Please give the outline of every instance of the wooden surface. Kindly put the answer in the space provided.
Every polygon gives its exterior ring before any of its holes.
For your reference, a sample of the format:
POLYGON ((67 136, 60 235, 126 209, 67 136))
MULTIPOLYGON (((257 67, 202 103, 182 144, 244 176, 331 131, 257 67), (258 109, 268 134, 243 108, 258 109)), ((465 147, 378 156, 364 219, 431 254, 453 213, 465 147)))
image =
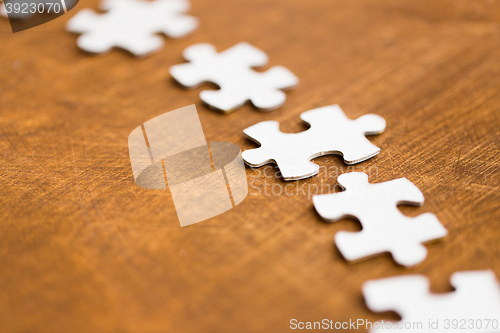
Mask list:
MULTIPOLYGON (((0 19, 0 332, 287 332, 291 318, 301 321, 398 318, 393 314, 373 314, 365 307, 360 289, 364 280, 415 273, 428 275, 434 292, 450 292, 449 277, 455 270, 492 269, 500 276, 500 109, 500 2, 496 0, 369 0, 365 1, 299 0, 193 0, 192 14, 200 19, 200 28, 185 40, 167 40, 164 48, 153 56, 138 60, 119 50, 98 58, 78 51, 75 36, 62 30, 67 19, 83 7, 97 8, 97 0, 81 0, 75 11, 45 25, 12 35, 7 19, 0 19), (282 131, 297 132, 305 129, 298 114, 312 108, 338 103, 352 119, 367 113, 376 113, 387 119, 387 132, 370 140, 382 149, 380 155, 349 170, 372 170, 371 183, 406 177, 420 187, 427 201, 422 207, 401 207, 410 216, 433 211, 450 232, 443 242, 428 245, 428 258, 414 269, 399 268, 388 255, 355 264, 346 264, 332 242, 337 231, 361 229, 358 222, 346 220, 331 225, 318 219, 307 193, 288 195, 263 195, 264 189, 284 181, 247 168, 251 191, 244 202, 225 214, 185 228, 180 228, 169 191, 142 190, 133 181, 126 139, 135 127, 159 114, 195 103, 208 141, 229 141, 245 149, 256 147, 241 134, 243 129, 262 120, 280 120, 282 131), (297 89, 287 93, 286 105, 273 113, 260 113, 248 105, 227 116, 203 107, 197 94, 202 90, 184 91, 168 75, 169 66, 182 62, 181 51, 196 42, 211 42, 221 51, 241 41, 248 41, 269 54, 271 65, 285 65, 302 80, 297 89)), ((321 175, 292 184, 310 186, 336 183, 335 171, 347 172, 339 157, 328 156, 314 160, 323 168, 321 175)))

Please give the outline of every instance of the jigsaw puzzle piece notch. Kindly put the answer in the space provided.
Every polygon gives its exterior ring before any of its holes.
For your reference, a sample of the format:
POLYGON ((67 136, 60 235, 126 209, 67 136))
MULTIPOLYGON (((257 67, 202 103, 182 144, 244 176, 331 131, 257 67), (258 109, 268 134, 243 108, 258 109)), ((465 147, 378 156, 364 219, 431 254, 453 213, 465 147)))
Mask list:
MULTIPOLYGON (((403 178, 396 179, 381 183, 375 184, 369 184, 372 186, 377 186, 379 191, 383 192, 385 196, 389 198, 394 205, 396 207, 403 204, 405 205, 422 206, 425 200, 424 196, 420 189, 412 182, 406 178, 402 177, 403 178)), ((403 216, 405 216, 398 210, 396 211, 403 216)))
POLYGON ((182 54, 184 59, 190 62, 172 66, 170 69, 170 73, 179 84, 188 89, 193 89, 205 83, 210 81, 210 77, 205 69, 206 65, 211 63, 213 58, 217 55, 216 49, 213 45, 206 43, 200 43, 187 47, 182 54))
POLYGON ((168 22, 166 21, 158 27, 158 31, 162 33, 171 38, 178 38, 183 37, 195 30, 198 26, 198 20, 190 16, 185 15, 181 17, 172 17, 168 22))
MULTIPOLYGON (((215 47, 211 44, 207 43, 199 43, 194 45, 190 46, 184 50, 182 54, 185 60, 192 62, 203 61, 203 60, 208 61, 212 58, 216 56, 217 54, 215 47)), ((188 63, 189 64, 184 64, 173 66, 175 67, 185 65, 192 65, 188 63)))
POLYGON ((436 241, 445 237, 448 233, 434 214, 430 213, 425 213, 413 218, 404 217, 406 218, 401 221, 405 224, 401 226, 402 232, 412 235, 412 239, 404 240, 395 238, 393 247, 389 250, 394 260, 400 265, 409 267, 417 265, 427 257, 428 252, 426 246, 422 245, 430 241, 436 241))
POLYGON ((100 23, 101 17, 92 10, 86 8, 79 11, 72 19, 68 21, 66 26, 68 30, 77 33, 85 33, 92 30, 96 25, 100 23))
MULTIPOLYGON (((328 222, 335 222, 345 218, 352 218, 360 221, 365 218, 365 211, 367 212, 366 217, 371 217, 371 212, 359 209, 364 203, 363 195, 367 193, 373 184, 370 184, 366 173, 358 172, 351 172, 340 175, 337 179, 337 181, 341 186, 344 191, 339 193, 333 193, 313 196, 313 203, 316 210, 323 219, 328 222)), ((366 229, 365 225, 362 231, 366 229)))
MULTIPOLYGON (((367 186, 370 185, 369 181, 368 174, 360 172, 351 172, 340 175, 337 179, 337 181, 341 186, 344 191, 357 192, 364 191, 367 186)), ((319 195, 317 199, 321 198, 319 195)))
POLYGON ((247 128, 242 132, 250 139, 261 146, 258 148, 251 149, 243 151, 242 156, 246 163, 253 167, 258 167, 274 161, 272 154, 267 148, 277 137, 281 133, 279 129, 280 124, 276 121, 264 121, 247 128))
POLYGON ((219 54, 221 63, 229 68, 256 68, 264 66, 268 63, 268 57, 266 53, 255 47, 249 43, 245 42, 240 42, 234 46, 224 51, 219 54))
POLYGON ((386 122, 385 122, 384 118, 374 114, 369 114, 361 116, 352 122, 353 130, 347 134, 347 140, 343 141, 345 146, 340 149, 345 162, 348 165, 356 164, 369 159, 379 154, 380 153, 380 149, 369 141, 365 136, 370 135, 376 135, 382 133, 385 129, 386 122))
POLYGON ((386 122, 384 118, 378 115, 374 114, 367 114, 362 116, 361 116, 354 121, 359 131, 365 135, 365 136, 370 135, 376 135, 380 134, 384 132, 386 127, 386 122))

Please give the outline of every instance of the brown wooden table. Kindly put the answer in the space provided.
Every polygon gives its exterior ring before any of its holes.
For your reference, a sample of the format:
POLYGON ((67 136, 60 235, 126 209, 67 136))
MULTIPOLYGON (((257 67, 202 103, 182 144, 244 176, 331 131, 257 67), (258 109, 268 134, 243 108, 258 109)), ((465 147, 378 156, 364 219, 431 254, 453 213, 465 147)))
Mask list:
MULTIPOLYGON (((97 0, 82 0, 76 9, 60 19, 30 30, 12 34, 8 21, 0 19, 0 332, 287 332, 290 320, 317 321, 327 318, 335 321, 397 319, 396 314, 373 314, 365 307, 360 288, 366 280, 405 274, 424 274, 432 280, 432 292, 450 292, 449 275, 459 270, 493 269, 500 277, 500 111, 500 2, 493 0, 352 0, 348 1, 318 0, 193 0, 192 14, 200 19, 200 29, 184 40, 168 40, 160 53, 140 60, 118 50, 104 56, 90 56, 78 50, 75 35, 63 31, 64 23, 82 7, 97 8, 97 0), (225 214, 185 228, 179 226, 170 192, 139 189, 133 179, 127 147, 128 134, 143 122, 165 112, 196 103, 207 141, 229 141, 245 149, 257 146, 244 137, 241 130, 262 120, 280 120, 284 132, 304 131, 298 114, 313 108, 338 103, 352 119, 367 113, 376 113, 388 120, 385 134, 369 139, 382 149, 379 156, 348 169, 352 171, 371 170, 371 183, 405 177, 415 183, 427 198, 423 207, 400 207, 410 217, 433 211, 450 232, 444 241, 428 245, 428 259, 412 270, 397 266, 388 255, 349 265, 333 245, 335 232, 361 229, 358 222, 346 220, 332 224, 320 221, 307 194, 265 195, 263 191, 285 182, 269 173, 247 169, 251 191, 244 202, 225 214), (285 65, 302 80, 297 89, 287 93, 286 105, 273 113, 262 113, 248 105, 227 116, 213 111, 200 103, 199 89, 184 91, 168 75, 169 66, 183 62, 180 52, 191 44, 210 41, 220 51, 245 40, 269 54, 270 66, 285 65)), ((315 160, 322 168, 320 175, 296 183, 308 187, 337 183, 335 174, 348 171, 339 156, 327 156, 315 160)))

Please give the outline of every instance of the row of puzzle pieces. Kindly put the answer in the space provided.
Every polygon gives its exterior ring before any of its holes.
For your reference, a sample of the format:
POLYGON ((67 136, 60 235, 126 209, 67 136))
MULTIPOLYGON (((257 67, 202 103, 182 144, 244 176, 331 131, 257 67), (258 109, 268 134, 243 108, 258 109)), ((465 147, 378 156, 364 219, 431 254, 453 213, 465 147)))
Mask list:
MULTIPOLYGON (((447 232, 434 215, 426 214, 413 220, 402 215, 395 206, 399 203, 423 204, 423 194, 405 178, 383 185, 369 185, 364 175, 348 174, 338 180, 349 188, 340 199, 338 195, 315 197, 314 204, 320 215, 327 220, 339 219, 346 215, 357 216, 363 225, 363 231, 357 234, 339 233, 336 237, 337 246, 347 259, 352 260, 386 251, 391 252, 398 263, 409 266, 420 262, 426 257, 426 250, 420 243, 445 236, 447 232), (363 192, 365 196, 355 198, 349 194, 357 190, 363 192), (335 201, 346 201, 341 205, 345 211, 341 212, 331 208, 339 206, 335 201), (383 216, 377 216, 377 212, 383 212, 383 216), (381 196, 381 192, 388 196, 381 196)), ((306 178, 318 173, 319 166, 309 161, 316 157, 328 154, 341 154, 346 164, 356 164, 377 155, 381 150, 366 139, 364 135, 374 135, 384 132, 386 122, 381 116, 371 114, 352 120, 348 119, 339 106, 335 105, 304 112, 300 117, 312 127, 303 133, 289 134, 280 132, 278 123, 274 121, 262 122, 244 130, 246 135, 260 144, 260 148, 245 151, 242 158, 250 167, 258 167, 273 162, 277 164, 285 180, 294 180, 306 178)), ((207 81, 218 84, 221 90, 201 92, 200 96, 203 101, 214 108, 227 112, 236 109, 249 100, 259 109, 272 110, 282 105, 286 98, 282 90, 298 85, 298 79, 284 67, 274 67, 264 73, 255 72, 251 68, 265 65, 268 59, 265 53, 247 43, 240 43, 219 54, 211 44, 196 44, 186 49, 182 55, 189 63, 172 66, 169 73, 184 87, 193 88, 207 81)), ((137 55, 145 55, 161 47, 163 41, 153 33, 161 32, 173 38, 183 36, 194 30, 198 24, 196 19, 184 14, 189 9, 189 2, 182 0, 158 0, 151 2, 135 0, 103 0, 100 8, 108 12, 99 15, 88 9, 82 10, 67 23, 67 30, 84 34, 78 38, 78 46, 87 51, 97 53, 107 52, 113 47, 121 47, 137 55)))
MULTIPOLYGON (((199 96, 206 104, 214 109, 227 113, 235 110, 250 101, 257 109, 264 111, 272 111, 285 104, 286 96, 283 90, 291 89, 298 85, 299 79, 285 67, 275 66, 262 73, 255 71, 251 68, 266 66, 268 59, 267 54, 246 42, 242 42, 218 54, 213 45, 204 43, 191 46, 183 52, 183 57, 190 62, 171 67, 170 73, 184 88, 195 88, 208 81, 217 85, 221 88, 215 91, 202 91, 199 96)), ((100 9, 106 13, 98 14, 90 9, 83 9, 68 21, 66 27, 68 31, 81 34, 77 40, 77 44, 82 50, 96 54, 108 53, 114 47, 126 50, 138 57, 144 57, 162 48, 163 39, 155 34, 162 33, 171 38, 185 37, 198 27, 198 19, 184 14, 190 7, 188 0, 157 0, 153 1, 133 0, 101 0, 100 9)), ((5 6, 2 12, 5 16, 5 6)))
MULTIPOLYGON (((344 218, 357 218, 363 226, 360 232, 338 232, 335 236, 335 242, 342 256, 349 261, 356 261, 389 252, 395 261, 402 266, 413 266, 423 261, 427 255, 427 249, 421 244, 443 238, 448 233, 434 214, 428 213, 410 219, 397 209, 399 204, 420 205, 424 204, 424 196, 417 186, 405 178, 370 185, 367 173, 351 172, 339 176, 337 180, 344 191, 338 193, 315 195, 312 203, 323 220, 334 222, 344 218)), ((386 331, 399 332, 434 332, 439 331, 500 333, 500 286, 493 271, 456 272, 450 280, 456 291, 441 295, 432 294, 429 289, 429 281, 423 276, 417 275, 389 278, 366 282, 362 289, 368 308, 375 312, 396 311, 403 320, 399 322, 377 322, 368 332, 375 333, 386 331)), ((337 104, 304 112, 300 118, 312 127, 304 132, 291 134, 279 132, 279 123, 272 121, 265 121, 245 129, 244 133, 262 147, 244 151, 242 155, 248 166, 257 167, 270 163, 277 165, 283 178, 288 181, 310 177, 318 173, 319 167, 310 160, 326 154, 340 154, 347 165, 357 163, 377 155, 380 149, 370 143, 364 136, 382 133, 385 128, 385 120, 380 116, 369 114, 354 120, 348 119, 337 104)))
MULTIPOLYGON (((340 232, 335 236, 336 245, 346 260, 355 261, 386 252, 390 252, 397 263, 404 266, 413 266, 423 261, 428 253, 423 243, 445 237, 447 232, 435 215, 428 213, 412 218, 403 215, 396 206, 400 204, 422 205, 424 201, 423 193, 405 177, 379 184, 369 184, 367 174, 354 172, 338 176, 338 182, 345 190, 340 193, 313 196, 313 205, 324 220, 332 222, 348 217, 358 218, 364 228, 358 233, 340 232)), ((243 130, 248 137, 260 144, 259 148, 248 150, 243 153, 244 162, 253 168, 275 162, 286 181, 308 178, 318 173, 319 167, 310 161, 316 157, 329 154, 341 154, 346 164, 355 164, 371 158, 381 151, 364 136, 380 134, 385 130, 385 120, 378 115, 368 114, 353 120, 347 118, 339 106, 333 105, 301 113, 301 118, 312 127, 304 132, 291 134, 279 132, 279 124, 274 121, 262 122, 243 130)), ((264 66, 268 60, 265 53, 247 43, 240 43, 218 54, 211 44, 196 44, 186 49, 182 55, 189 63, 172 66, 169 73, 185 88, 194 88, 206 82, 216 83, 221 90, 201 92, 200 97, 210 107, 227 113, 236 109, 249 101, 260 110, 271 111, 284 104, 286 97, 283 90, 294 88, 300 80, 284 67, 276 66, 263 73, 254 72, 251 68, 264 66)), ((409 276, 389 278, 365 283, 363 291, 368 307, 375 312, 394 310, 403 317, 402 324, 415 322, 423 319, 460 320, 467 318, 489 318, 491 326, 467 330, 471 332, 497 332, 500 319, 500 287, 492 271, 456 272, 450 280, 457 291, 443 295, 430 294, 428 280, 422 276, 409 276)), ((98 14, 88 9, 82 10, 67 23, 67 30, 82 34, 77 41, 79 48, 92 53, 105 53, 115 46, 124 49, 137 56, 146 56, 161 48, 163 41, 156 33, 162 33, 172 38, 186 36, 197 28, 198 20, 184 13, 190 8, 187 0, 102 0, 99 8, 107 13, 98 14)), ((430 332, 425 323, 422 332, 430 332)), ((404 329, 392 331, 409 331, 404 324, 404 329)), ((372 329, 372 333, 383 329, 372 329)))
MULTIPOLYGON (((331 222, 347 217, 357 217, 364 228, 358 233, 340 232, 334 238, 341 254, 348 260, 358 260, 388 251, 399 265, 412 266, 423 261, 428 253, 423 243, 445 237, 448 232, 434 215, 429 213, 413 218, 406 217, 397 209, 398 204, 422 205, 424 201, 423 193, 410 181, 403 178, 379 184, 369 184, 367 175, 363 173, 347 173, 337 179, 345 191, 341 193, 314 196, 314 206, 321 217, 331 222)), ((243 153, 244 161, 252 168, 276 162, 285 181, 303 179, 317 174, 319 167, 310 160, 326 154, 340 154, 347 164, 356 164, 379 154, 380 150, 364 137, 382 133, 385 129, 385 120, 377 115, 369 114, 354 120, 347 118, 339 106, 333 105, 301 113, 301 119, 311 126, 309 130, 295 134, 282 133, 276 121, 265 121, 245 129, 244 133, 262 146, 243 153)), ((219 54, 211 44, 197 44, 186 49, 183 54, 188 63, 171 67, 170 73, 183 87, 194 88, 206 82, 213 82, 221 88, 217 91, 201 91, 200 98, 211 107, 224 112, 233 111, 248 101, 261 110, 273 110, 284 104, 286 97, 282 90, 293 88, 300 81, 284 67, 274 67, 264 73, 257 73, 251 68, 264 66, 268 60, 265 53, 247 43, 241 43, 219 54)), ((375 312, 394 310, 403 317, 402 323, 425 319, 497 318, 500 312, 500 289, 492 271, 455 273, 451 281, 457 291, 447 295, 430 295, 427 278, 420 276, 399 277, 367 282, 362 288, 368 307, 375 312)), ((171 37, 179 37, 189 33, 197 27, 197 20, 181 14, 189 8, 186 1, 157 0, 146 5, 134 0, 105 0, 101 8, 109 11, 103 18, 89 11, 82 11, 67 23, 68 30, 84 34, 78 39, 78 46, 87 51, 97 53, 106 52, 113 46, 123 47, 139 57, 160 48, 162 41, 152 33, 161 32, 171 37), (123 35, 124 24, 128 32, 123 35)))
MULTIPOLYGON (((336 235, 335 240, 340 251, 347 260, 352 261, 386 252, 390 253, 399 265, 412 266, 424 261, 427 252, 422 243, 442 238, 447 235, 447 231, 433 214, 424 214, 414 218, 408 218, 399 211, 397 204, 423 205, 424 195, 413 183, 403 178, 380 184, 369 184, 367 175, 363 173, 347 173, 338 177, 338 181, 345 191, 341 193, 314 196, 313 203, 320 216, 327 221, 335 221, 347 217, 354 217, 360 220, 363 227, 362 231, 355 233, 341 232, 336 235)), ((348 119, 338 104, 308 111, 301 114, 301 119, 311 126, 308 130, 298 133, 284 133, 279 130, 279 124, 274 121, 261 122, 244 130, 247 136, 261 145, 261 147, 244 151, 242 156, 246 164, 252 167, 257 167, 270 163, 275 163, 286 181, 308 178, 318 173, 319 166, 310 159, 327 154, 338 154, 342 156, 346 164, 355 164, 366 160, 378 154, 381 150, 366 139, 365 135, 372 135, 384 132, 386 122, 382 117, 372 114, 362 116, 355 120, 348 119)))
MULTIPOLYGON (((204 43, 191 46, 183 52, 184 58, 191 62, 171 67, 170 74, 185 88, 195 88, 206 82, 217 84, 221 90, 213 91, 202 91, 199 96, 206 104, 215 109, 226 113, 233 111, 249 101, 260 110, 271 111, 283 105, 286 98, 284 90, 294 88, 300 80, 284 67, 276 66, 263 73, 256 72, 251 68, 265 66, 269 62, 266 54, 248 43, 242 42, 223 52, 217 53, 213 45, 204 43)), ((101 9, 109 11, 105 14, 99 15, 88 9, 82 10, 67 23, 67 31, 82 33, 77 42, 78 46, 86 51, 94 53, 104 53, 115 47, 123 48, 138 56, 144 56, 160 48, 163 43, 162 39, 154 34, 160 31, 173 38, 184 36, 194 30, 198 26, 197 19, 181 14, 189 8, 188 2, 183 0, 157 0, 153 2, 147 2, 135 0, 104 0, 101 5, 101 9)))

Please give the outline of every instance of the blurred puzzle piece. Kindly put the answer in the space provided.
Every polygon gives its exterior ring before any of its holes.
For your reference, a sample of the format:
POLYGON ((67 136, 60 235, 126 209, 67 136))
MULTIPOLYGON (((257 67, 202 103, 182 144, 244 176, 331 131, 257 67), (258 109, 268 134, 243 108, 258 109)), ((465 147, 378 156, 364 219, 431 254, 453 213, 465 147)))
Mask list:
POLYGON ((170 72, 174 79, 186 88, 195 88, 206 82, 212 82, 219 86, 221 90, 211 91, 202 91, 199 96, 207 105, 219 111, 226 113, 236 110, 249 101, 257 108, 263 111, 270 111, 281 107, 287 98, 283 90, 295 87, 300 80, 283 66, 275 66, 263 73, 255 72, 252 68, 266 65, 268 61, 267 54, 248 43, 242 42, 218 54, 213 45, 204 43, 188 47, 183 53, 184 58, 191 62, 170 67, 170 72))
POLYGON ((77 44, 80 48, 90 53, 104 53, 115 47, 121 48, 130 52, 136 56, 145 56, 160 49, 163 44, 163 39, 155 34, 162 33, 172 38, 182 37, 194 31, 198 26, 198 19, 183 14, 191 7, 187 0, 156 0, 152 1, 134 0, 103 0, 100 4, 100 9, 108 12, 101 14, 97 14, 89 9, 83 9, 67 22, 66 29, 71 32, 83 34, 78 38, 77 44))
POLYGON ((420 332, 424 333, 447 332, 456 332, 495 333, 499 332, 500 314, 500 286, 493 271, 486 270, 484 271, 471 271, 457 272, 452 275, 450 280, 455 291, 443 294, 430 294, 429 281, 425 276, 417 275, 401 276, 369 281, 364 284, 362 290, 367 306, 371 311, 378 312, 394 311, 403 318, 401 322, 385 322, 385 330, 380 322, 374 323, 369 333, 389 332, 420 332), (421 323, 420 327, 414 327, 417 323, 421 323), (391 325, 390 329, 387 323, 391 325))

